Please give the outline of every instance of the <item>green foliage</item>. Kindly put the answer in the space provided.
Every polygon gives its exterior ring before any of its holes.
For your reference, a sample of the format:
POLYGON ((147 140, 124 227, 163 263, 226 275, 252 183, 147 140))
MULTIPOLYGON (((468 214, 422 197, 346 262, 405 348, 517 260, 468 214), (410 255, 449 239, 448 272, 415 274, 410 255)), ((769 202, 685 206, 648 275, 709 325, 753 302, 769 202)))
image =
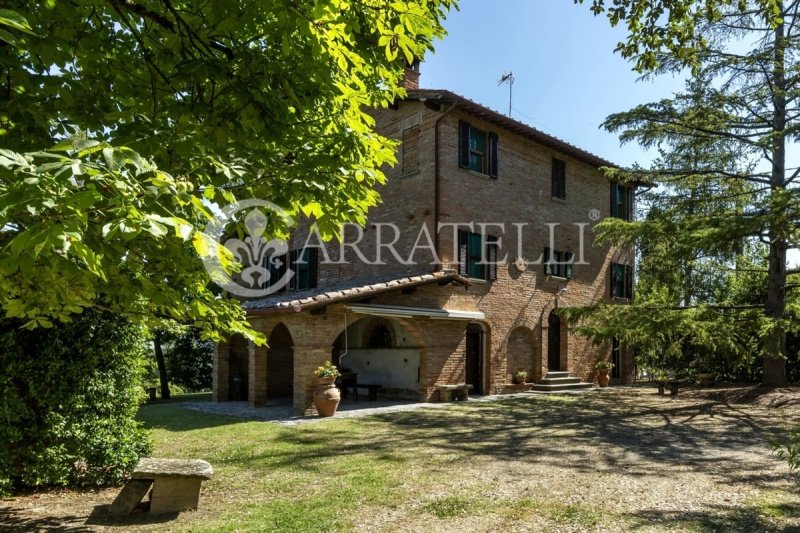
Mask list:
MULTIPOLYGON (((397 86, 405 62, 424 55, 444 32, 441 21, 455 0, 421 0, 413 2, 276 0, 223 3, 192 0, 165 2, 66 2, 10 0, 0 13, 0 76, 4 80, 0 114, 0 307, 29 327, 48 326, 93 306, 151 320, 173 319, 202 328, 207 338, 219 338, 219 331, 244 334, 261 343, 264 339, 250 329, 236 300, 215 296, 198 258, 216 256, 229 271, 235 268, 229 252, 206 241, 200 232, 211 216, 210 204, 225 205, 237 199, 265 198, 297 215, 313 216, 325 237, 334 236, 343 221, 364 222, 367 209, 380 201, 374 186, 385 179, 381 167, 394 162, 394 143, 376 134, 367 108, 386 107, 404 92, 397 86)), ((267 238, 286 232, 279 220, 269 220, 267 238)))
POLYGON ((212 385, 212 370, 213 342, 201 339, 198 330, 187 328, 176 335, 167 337, 165 349, 165 356, 168 375, 171 381, 170 389, 173 394, 180 394, 176 385, 189 392, 195 392, 209 390, 212 385))
MULTIPOLYGON (((794 285, 787 274, 787 251, 800 245, 800 200, 794 188, 795 170, 787 167, 787 152, 796 147, 800 105, 800 78, 790 74, 800 69, 800 59, 795 52, 800 46, 800 5, 767 0, 730 2, 724 0, 661 2, 622 0, 609 10, 613 22, 628 21, 630 49, 622 49, 623 56, 635 58, 640 69, 655 70, 655 53, 659 52, 657 73, 683 72, 691 57, 694 73, 683 93, 607 117, 605 128, 620 133, 622 141, 658 149, 660 156, 650 168, 607 169, 609 179, 653 186, 651 192, 642 196, 651 210, 644 219, 634 222, 607 219, 596 227, 599 241, 618 246, 637 246, 642 253, 636 302, 630 310, 614 310, 598 305, 595 314, 578 312, 571 315, 585 320, 585 332, 598 338, 623 337, 638 348, 640 357, 650 364, 689 371, 700 366, 714 366, 728 374, 746 370, 757 357, 763 358, 763 384, 785 384, 786 334, 797 329, 796 299, 791 296, 794 285)), ((594 7, 604 9, 602 0, 597 0, 594 7)))
POLYGON ((774 451, 777 456, 787 462, 791 471, 794 472, 800 470, 800 426, 791 432, 786 442, 782 442, 775 440, 771 443, 774 451))
POLYGON ((314 372, 315 377, 321 378, 330 377, 338 378, 341 374, 338 368, 330 361, 326 361, 323 365, 317 368, 314 372))
POLYGON ((120 318, 88 310, 71 323, 33 331, 21 329, 17 320, 3 320, 0 336, 0 443, 0 492, 49 486, 92 486, 119 483, 140 457, 150 452, 150 445, 145 432, 134 418, 144 396, 140 381, 145 350, 141 329, 120 318))
MULTIPOLYGON (((610 4, 605 0, 591 0, 591 10, 596 15, 605 14, 612 26, 626 25, 628 35, 626 41, 618 43, 616 50, 622 57, 634 60, 636 70, 641 72, 653 70, 659 67, 661 59, 667 54, 680 60, 683 65, 698 66, 703 49, 708 41, 703 29, 706 24, 719 21, 731 12, 745 13, 755 11, 763 14, 767 22, 774 24, 780 19, 780 0, 613 0, 610 4)), ((584 0, 574 0, 575 3, 584 3, 584 0)))

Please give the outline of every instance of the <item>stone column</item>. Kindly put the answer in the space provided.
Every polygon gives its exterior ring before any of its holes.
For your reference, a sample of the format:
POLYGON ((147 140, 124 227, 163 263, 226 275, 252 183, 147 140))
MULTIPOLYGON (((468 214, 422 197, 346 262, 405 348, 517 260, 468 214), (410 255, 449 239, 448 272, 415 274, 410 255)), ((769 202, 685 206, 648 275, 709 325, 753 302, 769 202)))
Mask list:
POLYGON ((262 406, 266 404, 267 398, 267 350, 266 346, 256 346, 251 340, 248 345, 249 361, 249 383, 248 400, 251 407, 262 406))
POLYGON ((229 398, 229 344, 220 342, 215 345, 212 365, 212 401, 217 402, 227 401, 229 398))

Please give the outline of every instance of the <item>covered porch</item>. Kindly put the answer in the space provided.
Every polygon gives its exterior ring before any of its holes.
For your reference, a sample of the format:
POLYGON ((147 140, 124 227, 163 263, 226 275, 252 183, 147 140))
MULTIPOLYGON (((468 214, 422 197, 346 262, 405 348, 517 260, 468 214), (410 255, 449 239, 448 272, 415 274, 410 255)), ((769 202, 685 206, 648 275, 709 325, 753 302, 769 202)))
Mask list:
POLYGON ((215 352, 213 398, 214 402, 245 401, 250 407, 289 405, 296 414, 316 414, 313 404, 313 371, 327 361, 332 361, 343 374, 339 384, 343 394, 342 410, 431 401, 437 400, 437 385, 470 382, 478 394, 486 389, 487 359, 484 355, 487 338, 484 313, 474 309, 455 307, 456 301, 463 306, 466 299, 456 299, 457 291, 464 291, 464 284, 455 275, 440 273, 348 289, 314 295, 305 300, 277 298, 270 304, 250 308, 248 313, 253 326, 268 336, 268 346, 256 346, 240 337, 218 345, 215 352))

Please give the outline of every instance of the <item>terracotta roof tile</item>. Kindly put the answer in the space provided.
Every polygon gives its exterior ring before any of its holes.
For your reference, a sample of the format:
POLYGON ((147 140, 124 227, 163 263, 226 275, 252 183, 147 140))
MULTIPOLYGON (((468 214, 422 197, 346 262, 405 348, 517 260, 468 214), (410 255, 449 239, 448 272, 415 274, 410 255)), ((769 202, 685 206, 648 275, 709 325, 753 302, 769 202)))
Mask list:
POLYGON ((254 316, 304 311, 317 307, 397 290, 431 283, 452 281, 464 285, 469 285, 469 280, 451 271, 442 271, 432 273, 366 283, 362 280, 361 285, 353 286, 352 284, 329 288, 321 293, 318 289, 312 289, 307 291, 282 293, 271 295, 261 299, 248 301, 244 304, 248 316, 254 316))

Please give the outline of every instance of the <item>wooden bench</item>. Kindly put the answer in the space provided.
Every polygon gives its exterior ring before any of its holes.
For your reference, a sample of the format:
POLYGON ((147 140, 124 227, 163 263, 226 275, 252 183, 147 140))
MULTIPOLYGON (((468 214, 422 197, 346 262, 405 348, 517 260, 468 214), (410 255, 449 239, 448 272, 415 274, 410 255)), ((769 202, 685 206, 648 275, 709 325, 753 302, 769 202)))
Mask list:
POLYGON ((377 401, 377 391, 383 386, 376 384, 369 384, 357 383, 354 388, 356 389, 355 398, 358 402, 358 394, 357 389, 368 389, 368 397, 369 401, 377 401))
POLYGON ((112 515, 128 515, 139 505, 152 486, 149 513, 156 514, 177 513, 198 507, 202 480, 210 479, 213 473, 211 465, 204 460, 191 460, 144 458, 139 461, 132 474, 132 478, 123 488, 109 508, 112 515))
POLYGON ((459 400, 464 401, 468 400, 469 391, 473 389, 473 385, 469 384, 456 384, 452 385, 437 385, 441 402, 448 402, 452 400, 457 401, 459 400))

